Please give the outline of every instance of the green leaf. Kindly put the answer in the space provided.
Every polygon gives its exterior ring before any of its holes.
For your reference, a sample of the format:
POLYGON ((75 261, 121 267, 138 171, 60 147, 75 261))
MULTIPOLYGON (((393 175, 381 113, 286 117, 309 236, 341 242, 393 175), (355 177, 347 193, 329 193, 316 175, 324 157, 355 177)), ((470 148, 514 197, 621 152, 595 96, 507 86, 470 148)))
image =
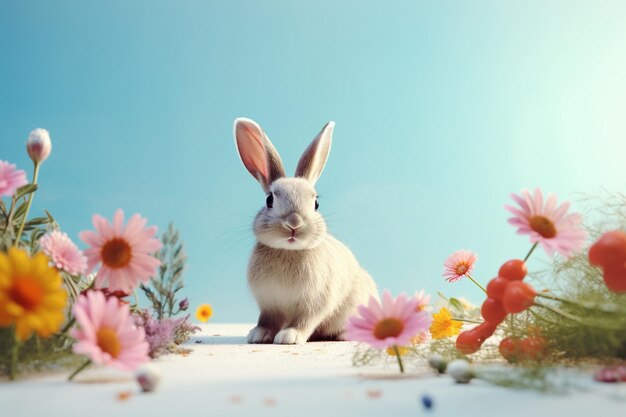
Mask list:
POLYGON ((14 221, 17 221, 21 219, 24 215, 27 209, 27 205, 28 205, 26 201, 25 201, 20 205, 18 206, 14 213, 13 217, 14 221))
POLYGON ((26 226, 33 226, 45 224, 49 223, 49 218, 47 217, 40 217, 32 219, 26 223, 26 226))
POLYGON ((55 224, 55 220, 49 211, 45 210, 44 211, 46 215, 49 220, 49 223, 53 224, 54 222, 55 224))
POLYGON ((28 194, 35 192, 37 190, 38 186, 37 184, 34 184, 30 183, 32 184, 27 184, 17 189, 15 196, 16 200, 21 198, 28 194))
POLYGON ((457 310, 458 313, 463 314, 464 310, 464 309, 461 302, 456 298, 453 298, 453 297, 449 299, 449 303, 450 305, 453 309, 457 310))

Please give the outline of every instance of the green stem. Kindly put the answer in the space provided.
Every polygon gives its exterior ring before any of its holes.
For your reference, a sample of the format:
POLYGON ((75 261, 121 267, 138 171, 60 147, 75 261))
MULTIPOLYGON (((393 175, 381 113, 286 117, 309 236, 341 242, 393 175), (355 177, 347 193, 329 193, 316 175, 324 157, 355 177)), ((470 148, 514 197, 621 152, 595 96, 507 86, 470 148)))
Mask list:
POLYGON ((465 274, 466 277, 468 278, 476 285, 485 293, 486 293, 486 289, 479 283, 469 274, 465 274))
POLYGON ((12 224, 16 202, 15 194, 11 200, 11 205, 8 212, 7 221, 4 228, 3 233, 7 233, 6 232, 11 224, 12 226, 12 224))
MULTIPOLYGON (((35 191, 30 194, 26 210, 19 229, 17 234, 15 240, 14 246, 19 246, 20 239, 24 229, 32 203, 33 199, 34 199, 35 191)), ((34 165, 33 184, 37 184, 40 163, 35 161, 34 165)))
POLYGON ((531 248, 527 254, 524 259, 524 262, 526 262, 529 258, 533 252, 537 247, 538 246, 538 242, 536 243, 534 243, 534 244, 531 248))
POLYGON ((560 310, 535 301, 534 305, 538 307, 543 308, 556 314, 573 321, 583 325, 587 325, 587 324, 583 322, 580 318, 560 310))
POLYGON ((584 309, 591 310, 596 310, 608 314, 618 314, 618 309, 611 309, 603 308, 603 306, 593 303, 579 302, 566 299, 549 294, 541 292, 536 294, 536 297, 540 297, 554 301, 579 307, 584 309))
POLYGON ((483 322, 484 321, 472 320, 460 318, 457 318, 453 317, 452 319, 455 321, 459 321, 474 324, 482 324, 483 322))
POLYGON ((73 316, 67 323, 63 329, 58 333, 61 335, 65 335, 71 328, 75 323, 75 319, 73 316))
POLYGON ((394 352, 395 352, 398 363, 400 370, 401 373, 404 373, 404 369, 402 361, 400 352, 397 345, 393 345, 394 352))
POLYGON ((14 325, 13 330, 13 338, 11 350, 11 356, 9 370, 9 379, 14 381, 17 371, 17 367, 19 347, 19 342, 17 338, 16 329, 14 325))
POLYGON ((88 360, 83 364, 68 377, 68 381, 71 381, 75 376, 86 368, 92 363, 91 360, 88 360))

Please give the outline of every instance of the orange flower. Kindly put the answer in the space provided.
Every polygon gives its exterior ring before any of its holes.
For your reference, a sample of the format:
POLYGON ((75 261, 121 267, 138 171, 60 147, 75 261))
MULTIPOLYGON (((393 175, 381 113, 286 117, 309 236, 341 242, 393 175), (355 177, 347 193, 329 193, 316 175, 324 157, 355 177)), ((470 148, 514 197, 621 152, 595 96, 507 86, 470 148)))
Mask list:
POLYGON ((48 337, 58 331, 64 320, 64 310, 68 296, 62 285, 62 279, 58 271, 49 265, 50 260, 42 253, 38 253, 30 257, 26 251, 12 247, 7 254, 0 252, 0 327, 15 326, 17 340, 26 341, 34 331, 41 337, 48 337))
POLYGON ((200 321, 201 322, 208 322, 208 320, 212 317, 213 313, 213 310, 210 304, 202 304, 197 308, 196 313, 196 319, 200 321))

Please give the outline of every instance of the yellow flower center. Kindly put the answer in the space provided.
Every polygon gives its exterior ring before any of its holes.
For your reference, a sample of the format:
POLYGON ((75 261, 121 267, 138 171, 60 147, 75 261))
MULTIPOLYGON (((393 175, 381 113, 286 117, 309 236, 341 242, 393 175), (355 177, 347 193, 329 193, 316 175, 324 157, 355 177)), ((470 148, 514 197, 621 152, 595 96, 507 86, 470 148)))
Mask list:
POLYGON ((101 350, 109 354, 113 358, 117 358, 122 350, 122 346, 117 334, 114 329, 107 327, 101 327, 97 332, 97 343, 101 350))
POLYGON ((529 224, 532 230, 536 232, 545 238, 552 238, 557 235, 557 231, 555 226, 553 222, 544 216, 538 215, 532 216, 529 221, 529 224))
POLYGON ((399 320, 395 318, 385 318, 377 323, 374 329, 374 336, 378 339, 382 340, 388 337, 395 337, 399 336, 402 332, 404 328, 404 324, 399 320))
POLYGON ((43 289, 36 280, 28 277, 23 277, 15 280, 10 291, 10 298, 26 310, 34 310, 41 302, 44 296, 43 289))
POLYGON ((465 263, 459 263, 456 267, 456 274, 460 276, 463 275, 465 275, 469 269, 468 265, 465 263))
POLYGON ((101 256, 103 264, 111 268, 122 268, 128 265, 132 256, 132 249, 125 239, 115 238, 107 242, 101 249, 101 256))

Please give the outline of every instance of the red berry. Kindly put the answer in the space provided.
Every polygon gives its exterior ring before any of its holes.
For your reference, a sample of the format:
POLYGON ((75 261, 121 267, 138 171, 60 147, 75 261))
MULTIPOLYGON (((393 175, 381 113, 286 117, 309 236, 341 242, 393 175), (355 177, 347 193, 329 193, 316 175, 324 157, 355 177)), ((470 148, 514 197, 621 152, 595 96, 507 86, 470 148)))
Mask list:
POLYGON ((512 363, 517 361, 521 352, 520 339, 516 338, 508 337, 501 340, 499 347, 499 351, 503 358, 512 363))
POLYGON ((511 313, 518 313, 523 311, 533 304, 536 293, 532 286, 522 281, 512 281, 507 287, 503 295, 502 304, 506 312, 511 313))
POLYGON ((520 347, 521 353, 524 359, 533 360, 539 360, 545 357, 546 353, 546 340, 542 337, 529 337, 520 341, 520 347))
POLYGON ((626 292, 626 264, 621 264, 609 265, 605 266, 604 271, 604 280, 607 287, 612 291, 618 293, 622 293, 626 292))
POLYGON ((591 264, 605 267, 610 265, 626 263, 626 233, 619 231, 612 231, 604 234, 592 245, 589 251, 589 260, 591 264))
POLYGON ((481 348, 482 342, 480 335, 473 329, 462 332, 457 336, 456 343, 456 347, 458 351, 464 354, 471 354, 476 352, 481 348))
POLYGON ((500 277, 496 277, 491 280, 488 284, 486 288, 487 296, 493 299, 501 300, 506 287, 510 281, 507 279, 500 277))
POLYGON ((487 298, 483 304, 481 310, 482 317, 488 322, 495 324, 496 326, 503 321, 507 314, 503 307, 501 302, 492 298, 487 298))
POLYGON ((525 263, 523 260, 516 259, 508 261, 502 265, 499 271, 499 276, 512 281, 521 280, 527 275, 527 268, 525 263))
POLYGON ((481 344, 487 339, 493 335, 497 328, 497 323, 486 321, 472 329, 472 331, 476 332, 480 340, 481 344))

